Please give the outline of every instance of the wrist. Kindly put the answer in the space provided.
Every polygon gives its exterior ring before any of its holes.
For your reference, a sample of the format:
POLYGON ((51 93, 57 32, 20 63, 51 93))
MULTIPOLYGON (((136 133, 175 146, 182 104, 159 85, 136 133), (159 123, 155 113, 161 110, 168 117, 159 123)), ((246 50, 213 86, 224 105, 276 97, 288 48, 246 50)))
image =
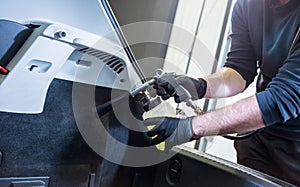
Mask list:
POLYGON ((201 78, 198 79, 199 83, 199 87, 197 88, 198 92, 198 95, 199 99, 203 98, 206 93, 207 89, 207 83, 205 79, 201 78))
POLYGON ((194 85, 196 89, 197 93, 197 99, 199 99, 203 98, 206 93, 207 89, 207 83, 205 79, 201 78, 195 79, 191 78, 194 85))
POLYGON ((191 128, 193 136, 193 139, 198 139, 204 135, 203 129, 202 131, 200 127, 199 129, 199 126, 197 116, 193 116, 195 117, 192 117, 191 122, 191 128))

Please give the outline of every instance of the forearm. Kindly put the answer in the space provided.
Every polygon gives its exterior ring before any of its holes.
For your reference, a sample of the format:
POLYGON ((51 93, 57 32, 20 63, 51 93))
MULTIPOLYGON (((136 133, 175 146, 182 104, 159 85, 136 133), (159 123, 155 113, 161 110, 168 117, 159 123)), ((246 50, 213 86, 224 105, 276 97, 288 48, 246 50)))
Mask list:
POLYGON ((257 101, 255 96, 252 96, 245 99, 243 99, 233 104, 214 111, 208 112, 202 115, 194 117, 192 121, 192 126, 193 132, 195 137, 209 136, 216 135, 221 135, 235 133, 243 133, 251 131, 265 127, 260 111, 257 101))
POLYGON ((234 70, 230 68, 223 68, 218 72, 203 78, 207 81, 207 89, 206 93, 204 97, 207 98, 219 98, 232 96, 242 92, 245 88, 246 81, 245 81, 239 73, 234 70))

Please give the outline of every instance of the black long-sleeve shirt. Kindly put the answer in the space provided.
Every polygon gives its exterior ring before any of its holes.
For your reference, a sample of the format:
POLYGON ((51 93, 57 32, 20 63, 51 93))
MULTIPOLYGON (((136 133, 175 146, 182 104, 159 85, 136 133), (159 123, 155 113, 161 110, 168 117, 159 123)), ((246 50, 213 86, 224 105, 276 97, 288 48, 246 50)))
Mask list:
POLYGON ((237 0, 233 11, 232 20, 231 48, 225 66, 230 67, 239 72, 246 81, 248 86, 252 82, 257 74, 257 67, 262 74, 257 81, 266 83, 266 88, 261 89, 261 82, 257 85, 260 92, 256 94, 257 101, 264 121, 267 127, 266 131, 283 138, 298 141, 300 141, 300 80, 300 39, 292 45, 300 25, 300 0, 291 0, 286 4, 282 6, 275 6, 272 0, 237 0))

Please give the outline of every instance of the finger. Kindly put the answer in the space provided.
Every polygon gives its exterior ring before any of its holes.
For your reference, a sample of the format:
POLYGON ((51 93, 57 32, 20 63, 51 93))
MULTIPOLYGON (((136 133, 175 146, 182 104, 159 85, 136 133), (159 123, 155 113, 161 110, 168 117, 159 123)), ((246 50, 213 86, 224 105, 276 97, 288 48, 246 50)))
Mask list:
POLYGON ((157 80, 156 78, 156 82, 159 86, 160 85, 164 86, 168 84, 168 81, 163 78, 158 78, 157 80))
POLYGON ((168 94, 161 95, 161 98, 164 100, 166 100, 170 98, 171 97, 170 94, 166 93, 168 94))
POLYGON ((162 127, 159 125, 157 126, 154 127, 154 128, 147 132, 147 136, 152 137, 153 137, 160 134, 162 131, 165 131, 159 127, 162 127))
POLYGON ((174 86, 170 84, 168 84, 167 87, 168 92, 170 95, 174 95, 176 91, 175 90, 174 86))
POLYGON ((147 136, 150 137, 154 137, 154 136, 158 135, 159 131, 157 130, 156 130, 156 128, 153 129, 147 132, 147 136))
POLYGON ((183 101, 181 101, 179 96, 175 94, 174 97, 175 102, 177 103, 181 103, 183 101))
POLYGON ((143 138, 148 144, 149 145, 150 143, 150 146, 153 138, 148 136, 147 133, 143 133, 143 138))
POLYGON ((164 136, 164 131, 160 131, 158 135, 156 136, 158 137, 153 138, 151 142, 151 145, 156 145, 164 141, 166 140, 164 139, 168 138, 164 136))
POLYGON ((166 91, 162 88, 161 87, 156 90, 157 94, 157 95, 161 96, 166 94, 166 91))
POLYGON ((155 82, 154 81, 153 88, 158 89, 164 86, 166 86, 167 83, 159 84, 161 83, 155 82))

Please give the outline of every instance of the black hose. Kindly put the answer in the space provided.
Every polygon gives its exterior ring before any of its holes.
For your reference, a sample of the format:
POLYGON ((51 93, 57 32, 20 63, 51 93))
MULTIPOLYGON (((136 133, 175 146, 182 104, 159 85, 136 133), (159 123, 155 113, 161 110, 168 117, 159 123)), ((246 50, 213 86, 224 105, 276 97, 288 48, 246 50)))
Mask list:
POLYGON ((224 135, 221 137, 223 137, 230 140, 244 140, 253 136, 262 130, 263 129, 259 129, 254 131, 253 131, 245 134, 233 136, 231 135, 224 135))
POLYGON ((112 109, 112 105, 122 101, 126 101, 127 100, 123 98, 129 97, 129 93, 125 92, 125 93, 110 100, 102 104, 96 106, 96 110, 99 116, 103 116, 104 115, 112 109))

